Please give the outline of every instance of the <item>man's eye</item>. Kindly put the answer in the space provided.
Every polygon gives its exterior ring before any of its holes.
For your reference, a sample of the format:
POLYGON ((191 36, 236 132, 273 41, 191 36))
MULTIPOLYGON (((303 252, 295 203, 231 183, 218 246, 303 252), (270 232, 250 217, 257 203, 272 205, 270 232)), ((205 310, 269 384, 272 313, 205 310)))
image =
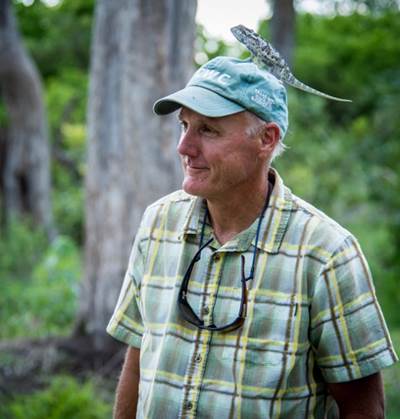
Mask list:
POLYGON ((187 123, 183 121, 179 121, 179 124, 181 128, 181 131, 185 132, 187 129, 187 123))
POLYGON ((207 134, 213 134, 213 135, 217 134, 217 131, 211 127, 206 125, 203 125, 200 129, 201 132, 207 134))

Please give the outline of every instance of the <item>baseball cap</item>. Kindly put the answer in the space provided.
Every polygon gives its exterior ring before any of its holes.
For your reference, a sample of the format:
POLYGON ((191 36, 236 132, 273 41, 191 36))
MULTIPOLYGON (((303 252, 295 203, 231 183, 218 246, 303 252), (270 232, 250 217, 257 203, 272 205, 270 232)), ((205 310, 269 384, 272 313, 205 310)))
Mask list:
POLYGON ((183 106, 208 117, 221 117, 231 115, 246 110, 251 112, 267 122, 275 122, 280 128, 281 139, 285 135, 288 125, 288 114, 286 89, 278 79, 266 70, 261 69, 255 64, 249 60, 241 60, 236 58, 220 56, 211 60, 198 69, 188 83, 185 88, 160 99, 155 102, 153 109, 156 114, 165 115, 173 112, 183 106))

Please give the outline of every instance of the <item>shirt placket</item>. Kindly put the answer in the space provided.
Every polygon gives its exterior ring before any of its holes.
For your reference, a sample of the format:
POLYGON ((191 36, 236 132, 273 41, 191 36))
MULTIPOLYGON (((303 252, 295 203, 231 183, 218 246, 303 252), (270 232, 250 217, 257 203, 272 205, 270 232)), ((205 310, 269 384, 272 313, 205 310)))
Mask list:
MULTIPOLYGON (((193 351, 185 378, 184 389, 184 397, 180 417, 185 418, 195 418, 196 416, 203 378, 207 362, 208 353, 213 332, 199 329, 197 333, 196 340, 193 351)), ((223 253, 216 250, 204 261, 208 266, 204 279, 204 297, 201 303, 200 317, 205 321, 205 324, 210 324, 212 320, 213 308, 215 302, 216 294, 218 287, 218 282, 223 261, 223 253)))

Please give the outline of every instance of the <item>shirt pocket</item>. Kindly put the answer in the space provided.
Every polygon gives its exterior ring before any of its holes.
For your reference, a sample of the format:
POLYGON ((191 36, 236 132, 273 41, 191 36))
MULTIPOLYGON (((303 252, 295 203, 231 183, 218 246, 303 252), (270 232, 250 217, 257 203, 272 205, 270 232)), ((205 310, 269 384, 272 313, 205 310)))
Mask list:
POLYGON ((250 304, 245 322, 240 331, 237 342, 234 348, 224 349, 223 354, 225 358, 231 357, 245 359, 246 364, 275 366, 273 365, 280 365, 283 361, 283 356, 287 357, 293 355, 299 351, 306 351, 309 346, 308 336, 309 316, 309 312, 307 304, 302 304, 298 297, 294 296, 288 296, 279 298, 263 297, 257 298, 254 304, 250 304), (243 351, 247 352, 243 357, 243 351))

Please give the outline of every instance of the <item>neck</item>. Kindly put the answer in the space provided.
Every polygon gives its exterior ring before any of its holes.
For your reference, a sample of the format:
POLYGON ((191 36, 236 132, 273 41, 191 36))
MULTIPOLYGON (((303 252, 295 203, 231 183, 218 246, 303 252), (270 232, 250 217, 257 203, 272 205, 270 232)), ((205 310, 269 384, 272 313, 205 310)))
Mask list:
POLYGON ((220 199, 207 199, 207 204, 209 213, 215 236, 220 243, 223 244, 230 240, 242 231, 249 227, 261 214, 265 205, 268 193, 268 179, 265 175, 265 181, 245 193, 236 193, 228 198, 220 199))

